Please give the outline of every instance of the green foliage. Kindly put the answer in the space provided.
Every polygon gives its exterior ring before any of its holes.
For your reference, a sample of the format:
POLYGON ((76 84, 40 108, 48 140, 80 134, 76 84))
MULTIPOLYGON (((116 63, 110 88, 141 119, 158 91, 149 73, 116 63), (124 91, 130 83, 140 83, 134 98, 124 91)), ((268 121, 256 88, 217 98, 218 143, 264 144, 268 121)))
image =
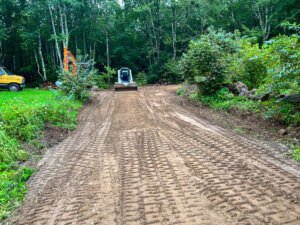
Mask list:
POLYGON ((260 114, 262 114, 264 118, 273 120, 287 125, 295 125, 295 126, 300 124, 299 115, 299 109, 292 104, 284 102, 279 102, 274 99, 271 99, 270 101, 260 103, 263 105, 265 110, 260 114))
POLYGON ((154 84, 159 82, 160 81, 160 77, 156 74, 152 73, 148 75, 147 78, 147 83, 150 84, 154 84))
POLYGON ((0 163, 0 220, 5 219, 9 214, 13 210, 21 204, 25 195, 27 191, 27 186, 26 182, 33 173, 34 171, 33 169, 25 167, 17 169, 10 168, 5 165, 0 163))
POLYGON ((176 94, 179 96, 183 96, 185 92, 184 88, 182 87, 184 86, 180 86, 176 91, 176 94))
POLYGON ((66 97, 64 97, 56 91, 51 92, 42 90, 28 89, 18 93, 4 92, 0 93, 0 121, 2 122, 3 128, 9 136, 13 137, 19 141, 26 142, 32 141, 41 136, 45 123, 50 123, 54 125, 58 125, 64 127, 74 127, 76 124, 76 113, 81 104, 79 102, 71 101, 66 97))
POLYGON ((97 86, 101 89, 109 89, 114 83, 116 79, 117 75, 116 70, 108 66, 105 66, 105 70, 106 72, 99 75, 95 75, 94 78, 97 86))
POLYGON ((44 128, 44 124, 49 123, 58 126, 72 129, 76 126, 77 118, 77 112, 81 105, 80 102, 74 101, 64 96, 58 91, 51 91, 31 89, 26 89, 21 92, 0 92, 0 220, 8 216, 13 209, 20 205, 26 193, 26 182, 34 170, 26 167, 20 167, 19 164, 27 160, 30 154, 26 152, 21 147, 23 143, 35 144, 41 145, 38 139, 40 139, 44 128))
MULTIPOLYGON (((188 95, 191 100, 199 101, 203 104, 208 106, 216 110, 229 111, 233 109, 243 111, 247 111, 256 114, 261 115, 263 118, 275 121, 278 123, 296 126, 300 124, 300 115, 299 108, 289 103, 284 102, 280 102, 274 99, 265 102, 257 101, 250 100, 243 96, 237 96, 232 93, 227 88, 223 88, 215 93, 217 94, 208 96, 204 95, 194 92, 188 95)), ((178 96, 185 96, 188 88, 182 85, 177 91, 178 96)))
POLYGON ((204 103, 216 109, 229 110, 233 108, 258 112, 265 118, 284 124, 291 125, 299 125, 300 118, 299 106, 281 101, 276 101, 276 96, 280 94, 287 94, 300 93, 300 46, 299 37, 295 35, 289 36, 279 36, 267 41, 261 46, 257 44, 255 39, 242 37, 237 33, 233 34, 210 30, 208 34, 203 35, 195 41, 191 43, 188 52, 184 54, 180 61, 180 68, 186 80, 193 84, 197 84, 199 89, 198 99, 204 103), (225 91, 228 89, 219 90, 223 83, 234 83, 240 81, 247 85, 249 89, 257 89, 257 95, 268 94, 271 96, 271 100, 264 102, 257 102, 250 100, 245 97, 239 97, 225 91), (219 79, 209 80, 210 77, 219 77, 219 79))
POLYGON ((133 71, 144 71, 148 74, 152 74, 150 81, 174 83, 177 77, 165 72, 164 64, 173 58, 180 57, 187 47, 190 40, 206 32, 208 27, 214 26, 229 31, 241 30, 243 35, 253 36, 261 42, 269 37, 274 37, 280 33, 290 34, 295 32, 286 28, 294 28, 300 21, 300 7, 299 0, 287 0, 283 1, 275 0, 250 0, 210 1, 206 0, 186 1, 125 1, 123 6, 116 1, 88 1, 68 0, 27 1, 21 0, 2 0, 0 4, 0 54, 0 60, 9 68, 15 68, 18 72, 26 70, 25 74, 28 82, 35 82, 39 80, 38 63, 42 69, 42 57, 44 58, 47 78, 56 81, 57 76, 56 72, 61 63, 56 47, 56 42, 59 47, 68 40, 68 47, 75 55, 80 48, 86 54, 90 54, 98 65, 108 64, 115 68, 126 66, 130 67, 133 71), (283 27, 279 25, 288 20, 293 22, 283 27), (70 31, 66 35, 64 31, 70 31), (55 25, 53 30, 52 23, 55 25), (37 55, 37 63, 35 59, 37 55))
POLYGON ((297 161, 300 161, 300 148, 295 148, 297 149, 294 149, 292 154, 294 159, 297 161))
POLYGON ((89 88, 96 84, 95 83, 96 70, 88 68, 81 67, 77 74, 78 75, 74 75, 69 72, 61 71, 59 75, 59 79, 62 83, 60 87, 63 92, 71 99, 83 101, 84 102, 88 100, 90 96, 89 88))
POLYGON ((145 72, 140 72, 136 75, 135 82, 136 82, 138 86, 143 86, 147 84, 148 83, 147 80, 147 76, 145 72))
POLYGON ((265 81, 265 85, 261 87, 262 92, 269 92, 277 94, 296 93, 300 91, 300 47, 299 38, 295 36, 278 36, 264 44, 262 53, 263 59, 264 64, 267 69, 267 77, 265 81))
POLYGON ((234 94, 230 93, 228 89, 224 88, 220 90, 214 95, 210 96, 201 96, 203 95, 198 96, 198 99, 204 104, 213 108, 214 109, 219 110, 223 110, 228 111, 232 109, 235 109, 247 111, 258 112, 260 108, 260 103, 258 102, 249 100, 244 97, 236 96, 234 94))
POLYGON ((191 83, 198 84, 199 92, 204 95, 212 95, 216 93, 221 88, 224 81, 226 77, 226 57, 229 52, 235 52, 235 46, 233 40, 233 35, 229 33, 227 34, 223 32, 217 32, 212 30, 207 34, 202 36, 198 39, 190 43, 188 52, 183 55, 179 63, 179 66, 182 76, 191 83))
POLYGON ((9 164, 10 164, 16 161, 25 161, 28 157, 28 153, 22 150, 19 144, 15 139, 8 136, 4 129, 2 125, 0 125, 0 163, 9 164))
POLYGON ((173 59, 172 59, 168 61, 164 64, 164 66, 163 71, 164 69, 163 76, 163 80, 168 83, 177 84, 182 81, 182 76, 180 72, 180 69, 178 65, 178 61, 173 59))
POLYGON ((238 45, 238 49, 236 53, 228 55, 229 61, 227 65, 227 69, 231 75, 227 79, 229 83, 232 82, 241 81, 247 85, 249 89, 258 88, 260 87, 267 75, 266 65, 264 65, 264 60, 262 55, 262 51, 258 44, 252 44, 253 39, 239 38, 237 40, 238 45))

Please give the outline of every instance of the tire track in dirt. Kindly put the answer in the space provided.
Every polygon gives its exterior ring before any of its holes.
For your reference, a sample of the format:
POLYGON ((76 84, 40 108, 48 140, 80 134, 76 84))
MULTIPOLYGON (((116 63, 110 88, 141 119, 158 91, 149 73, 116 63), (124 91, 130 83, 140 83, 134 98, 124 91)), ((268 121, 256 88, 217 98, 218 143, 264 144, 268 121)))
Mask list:
POLYGON ((31 179, 29 191, 24 205, 18 210, 16 218, 9 221, 18 224, 71 224, 140 225, 161 224, 167 225, 176 224, 190 225, 211 224, 219 225, 224 224, 300 224, 300 207, 299 203, 300 191, 300 181, 299 166, 292 165, 284 159, 273 149, 242 137, 200 119, 172 101, 172 87, 146 87, 137 92, 114 93, 109 91, 94 94, 92 100, 80 113, 78 129, 66 140, 54 148, 49 150, 41 161, 36 175, 31 179))

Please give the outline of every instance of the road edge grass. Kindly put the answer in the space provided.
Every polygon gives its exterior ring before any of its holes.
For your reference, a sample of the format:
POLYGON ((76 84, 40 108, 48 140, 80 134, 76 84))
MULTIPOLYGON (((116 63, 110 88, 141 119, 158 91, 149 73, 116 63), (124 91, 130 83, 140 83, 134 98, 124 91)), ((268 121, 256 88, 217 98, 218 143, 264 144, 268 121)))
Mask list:
POLYGON ((59 92, 54 90, 50 91, 33 89, 26 89, 22 92, 13 93, 9 92, 0 92, 0 222, 10 216, 15 209, 21 205, 27 192, 27 181, 35 172, 35 167, 26 165, 27 161, 38 153, 32 152, 28 152, 23 148, 24 144, 35 146, 37 148, 43 148, 42 139, 46 124, 49 124, 73 131, 77 125, 77 117, 79 110, 82 106, 81 102, 73 100, 59 92))

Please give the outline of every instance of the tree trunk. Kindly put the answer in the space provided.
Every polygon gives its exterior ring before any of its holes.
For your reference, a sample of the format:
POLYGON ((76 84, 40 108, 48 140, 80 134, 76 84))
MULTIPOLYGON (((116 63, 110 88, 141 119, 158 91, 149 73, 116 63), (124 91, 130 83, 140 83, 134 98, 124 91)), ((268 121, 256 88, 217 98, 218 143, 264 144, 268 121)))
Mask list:
POLYGON ((172 6, 172 37, 173 53, 173 58, 175 61, 177 52, 176 47, 177 36, 176 31, 176 12, 175 3, 173 3, 172 6))
POLYGON ((259 22, 260 28, 263 33, 263 39, 265 42, 268 38, 270 34, 271 26, 272 10, 272 6, 267 3, 264 3, 267 5, 260 5, 257 3, 258 4, 254 6, 254 13, 259 22))
POLYGON ((108 32, 107 29, 105 34, 106 36, 106 50, 107 62, 107 66, 110 67, 110 56, 109 41, 108 32))
POLYGON ((37 55, 36 50, 34 50, 34 54, 35 60, 36 61, 37 71, 39 75, 42 79, 44 82, 44 78, 41 72, 40 71, 40 67, 37 55))
POLYGON ((53 29, 53 33, 55 37, 55 44, 57 56, 59 62, 59 66, 62 70, 63 66, 61 52, 59 48, 59 46, 57 38, 57 33, 56 31, 54 19, 51 7, 48 1, 48 7, 50 15, 52 28, 53 29))
POLYGON ((42 78, 44 82, 45 80, 46 82, 47 78, 45 65, 44 58, 42 52, 42 47, 41 36, 39 32, 38 52, 40 57, 42 70, 43 74, 42 78))

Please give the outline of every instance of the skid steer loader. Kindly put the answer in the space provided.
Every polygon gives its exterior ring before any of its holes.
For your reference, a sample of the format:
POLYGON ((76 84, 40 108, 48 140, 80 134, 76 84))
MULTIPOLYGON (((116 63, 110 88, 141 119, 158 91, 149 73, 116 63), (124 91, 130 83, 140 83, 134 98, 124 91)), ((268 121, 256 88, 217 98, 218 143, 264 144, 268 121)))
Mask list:
POLYGON ((114 87, 115 91, 137 91, 138 88, 137 87, 136 83, 133 81, 132 72, 129 68, 124 67, 119 70, 118 71, 118 82, 115 83, 114 87))

